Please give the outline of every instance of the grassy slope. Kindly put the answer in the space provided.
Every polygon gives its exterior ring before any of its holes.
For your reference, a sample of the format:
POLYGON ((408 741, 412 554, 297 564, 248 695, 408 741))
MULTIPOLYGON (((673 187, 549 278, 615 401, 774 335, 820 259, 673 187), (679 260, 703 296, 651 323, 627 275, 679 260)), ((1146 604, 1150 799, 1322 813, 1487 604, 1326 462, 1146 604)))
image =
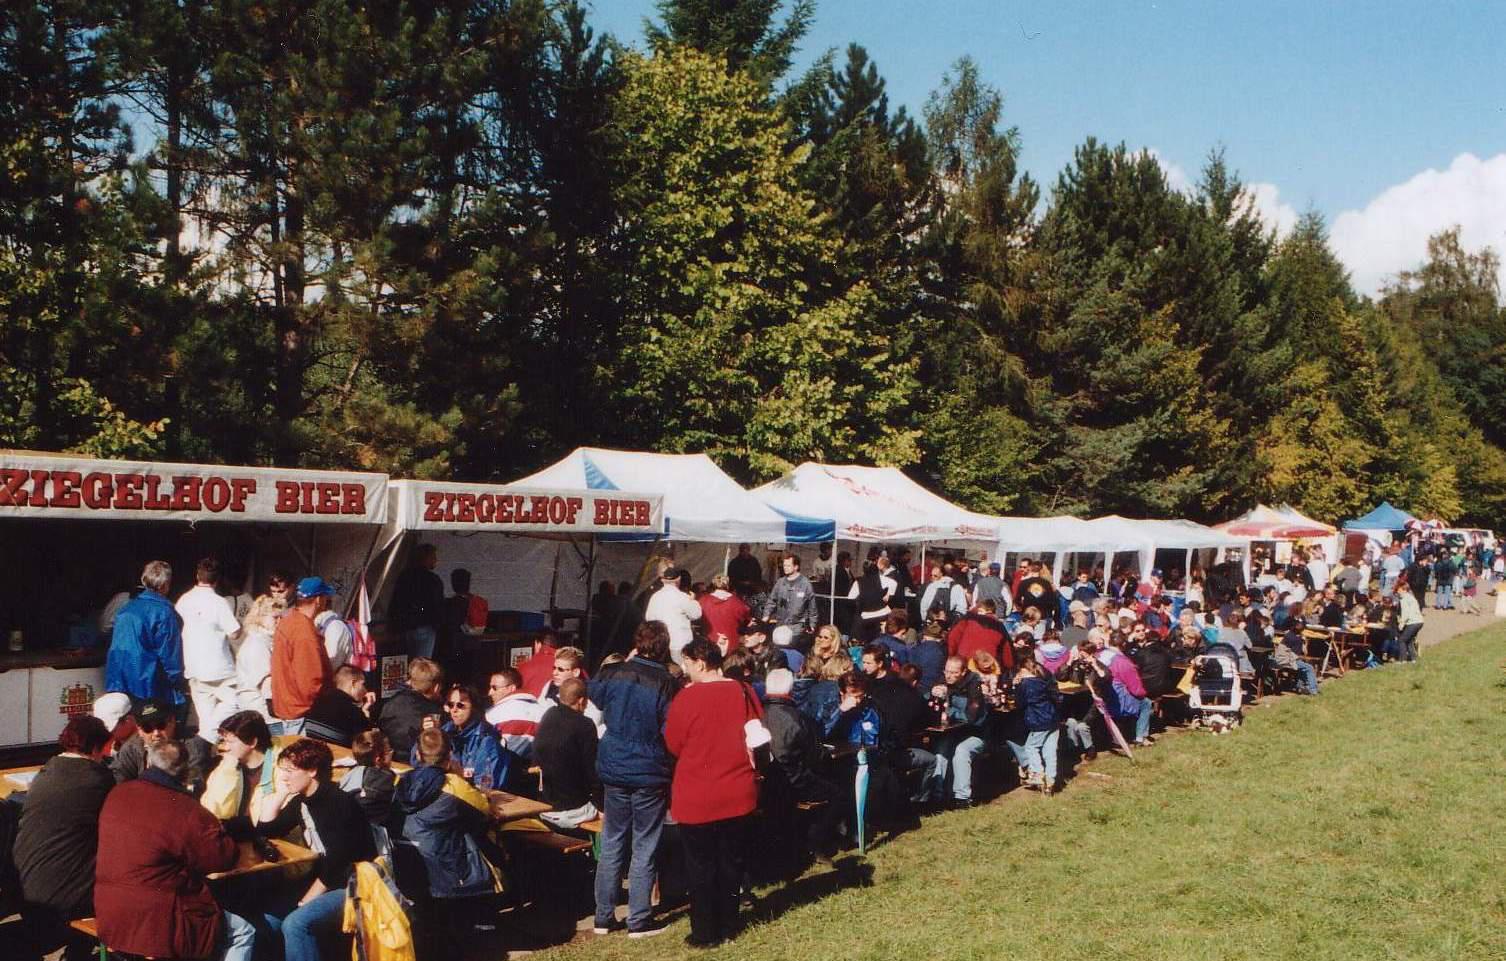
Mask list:
MULTIPOLYGON (((1471 959, 1506 958, 1506 794, 1501 785, 1506 734, 1501 665, 1506 625, 1461 637, 1426 651, 1422 664, 1352 674, 1314 699, 1285 698, 1250 711, 1242 730, 1221 738, 1198 732, 1169 736, 1133 765, 1119 757, 1092 766, 1113 780, 1082 777, 1051 800, 1018 792, 982 809, 930 818, 923 827, 869 853, 873 886, 836 888, 832 872, 813 872, 769 902, 789 909, 712 954, 717 957, 759 959, 834 958, 1136 958, 1471 959)), ((563 959, 674 958, 685 956, 683 921, 664 937, 634 944, 614 935, 556 952, 563 959)))

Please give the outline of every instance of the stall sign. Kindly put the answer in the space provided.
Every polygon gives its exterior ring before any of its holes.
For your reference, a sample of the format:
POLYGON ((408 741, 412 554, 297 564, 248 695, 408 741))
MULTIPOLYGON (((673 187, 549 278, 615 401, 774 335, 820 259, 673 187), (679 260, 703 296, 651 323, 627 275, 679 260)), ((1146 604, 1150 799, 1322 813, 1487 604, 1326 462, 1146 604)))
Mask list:
POLYGON ((380 698, 384 700, 396 694, 407 683, 408 667, 408 655, 391 655, 380 657, 380 698))
POLYGON ((470 484, 453 484, 401 480, 391 483, 393 507, 404 529, 415 530, 497 531, 507 533, 656 533, 663 530, 663 496, 603 490, 529 489, 470 484))
POLYGON ((386 475, 376 474, 294 470, 290 469, 116 461, 0 451, 0 517, 33 517, 107 519, 298 521, 377 524, 386 521, 386 475))
POLYGON ((58 713, 67 719, 91 713, 96 691, 92 685, 85 683, 78 683, 61 688, 59 695, 58 713))

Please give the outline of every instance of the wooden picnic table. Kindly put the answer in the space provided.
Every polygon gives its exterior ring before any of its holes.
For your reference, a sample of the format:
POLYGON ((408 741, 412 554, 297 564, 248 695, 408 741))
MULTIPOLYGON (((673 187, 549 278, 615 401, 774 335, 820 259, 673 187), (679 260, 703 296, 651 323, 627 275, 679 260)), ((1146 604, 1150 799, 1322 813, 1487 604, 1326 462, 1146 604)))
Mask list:
POLYGON ((11 794, 24 792, 28 790, 33 776, 41 770, 41 765, 30 765, 0 770, 0 799, 8 798, 11 794), (13 779, 12 775, 18 776, 13 779))
POLYGON ((486 793, 490 803, 492 820, 502 823, 536 816, 554 810, 551 806, 545 802, 515 795, 499 790, 494 790, 486 793))
POLYGON ((313 850, 281 839, 268 839, 283 857, 278 861, 269 861, 263 858, 251 841, 238 841, 238 860, 236 866, 226 871, 207 874, 210 881, 221 881, 282 871, 314 862, 318 856, 313 850))

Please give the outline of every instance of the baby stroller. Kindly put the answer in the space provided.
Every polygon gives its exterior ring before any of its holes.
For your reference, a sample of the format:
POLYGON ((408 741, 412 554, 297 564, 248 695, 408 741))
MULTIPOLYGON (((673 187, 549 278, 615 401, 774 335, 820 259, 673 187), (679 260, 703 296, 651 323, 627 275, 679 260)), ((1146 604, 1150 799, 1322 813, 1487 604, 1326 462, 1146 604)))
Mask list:
POLYGON ((1189 694, 1188 707, 1192 714, 1192 726, 1208 727, 1216 734, 1223 733, 1239 725, 1242 717, 1243 692, 1238 670, 1238 652, 1229 644, 1213 644, 1203 654, 1194 660, 1194 682, 1189 694))

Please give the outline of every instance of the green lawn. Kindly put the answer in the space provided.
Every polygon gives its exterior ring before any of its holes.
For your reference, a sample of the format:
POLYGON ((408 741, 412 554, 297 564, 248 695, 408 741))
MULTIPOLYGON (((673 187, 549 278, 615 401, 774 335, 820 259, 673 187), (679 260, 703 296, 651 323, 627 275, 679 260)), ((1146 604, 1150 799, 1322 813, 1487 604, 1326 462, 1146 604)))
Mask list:
MULTIPOLYGON (((1241 731, 1216 738, 1204 732, 1172 733, 1132 764, 1116 757, 1091 766, 1112 779, 1080 777, 1050 800, 1017 792, 980 809, 930 818, 917 830, 870 851, 871 884, 839 887, 831 871, 812 871, 786 892, 765 892, 773 918, 750 928, 731 945, 709 953, 684 949, 685 920, 664 936, 635 944, 616 934, 550 952, 561 959, 717 957, 759 959, 1177 959, 1506 959, 1506 712, 1502 670, 1506 626, 1497 626, 1425 650, 1423 663, 1358 673, 1326 685, 1320 698, 1285 698, 1251 710, 1241 731)), ((870 872, 850 867, 849 882, 870 872)))

